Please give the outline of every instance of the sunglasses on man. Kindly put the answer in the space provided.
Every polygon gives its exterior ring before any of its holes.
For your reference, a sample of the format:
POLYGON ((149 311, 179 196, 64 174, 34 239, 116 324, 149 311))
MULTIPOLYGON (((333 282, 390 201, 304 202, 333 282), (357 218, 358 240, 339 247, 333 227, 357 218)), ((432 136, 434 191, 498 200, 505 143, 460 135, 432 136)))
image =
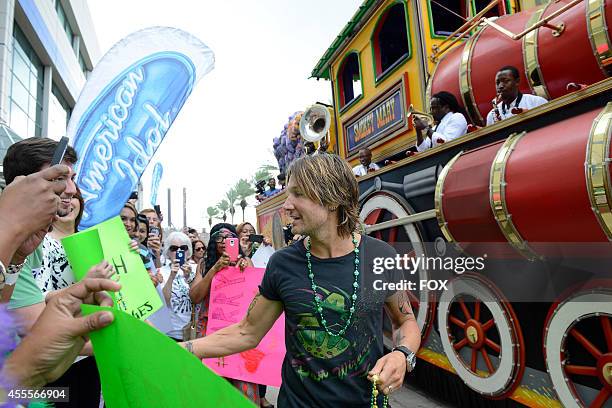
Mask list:
POLYGON ((189 247, 187 246, 189 245, 182 245, 180 246, 173 245, 169 246, 169 252, 175 252, 179 249, 181 249, 183 251, 187 251, 189 247))

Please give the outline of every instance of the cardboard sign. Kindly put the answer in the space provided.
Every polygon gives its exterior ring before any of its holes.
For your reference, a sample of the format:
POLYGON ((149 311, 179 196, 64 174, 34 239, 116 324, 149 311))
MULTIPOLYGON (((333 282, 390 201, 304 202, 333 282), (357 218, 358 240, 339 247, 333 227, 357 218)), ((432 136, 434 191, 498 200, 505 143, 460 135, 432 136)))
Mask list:
POLYGON ((90 334, 100 375, 103 397, 107 408, 168 407, 253 407, 255 406, 225 380, 216 375, 204 365, 196 357, 185 350, 175 342, 152 327, 120 311, 89 305, 82 305, 83 314, 89 314, 108 309, 115 315, 115 320, 110 326, 90 334))
POLYGON ((110 293, 115 303, 115 307, 130 314, 137 318, 143 320, 162 307, 162 302, 144 266, 139 254, 132 252, 129 247, 130 239, 120 218, 115 217, 84 231, 74 234, 62 240, 68 259, 77 279, 81 280, 90 268, 105 259, 115 267, 116 273, 113 279, 117 280, 122 284, 122 288, 118 293, 110 293))
MULTIPOLYGON (((281 383, 281 368, 285 353, 284 328, 284 314, 278 318, 272 328, 255 349, 250 350, 227 357, 204 359, 203 362, 214 371, 221 376, 255 383, 279 387, 281 383)), ((258 292, 258 286, 261 282, 265 269, 259 268, 247 268, 242 273, 238 267, 229 267, 222 270, 215 275, 211 284, 209 309, 208 313, 207 336, 223 328, 240 321, 246 314, 251 301, 258 292)))

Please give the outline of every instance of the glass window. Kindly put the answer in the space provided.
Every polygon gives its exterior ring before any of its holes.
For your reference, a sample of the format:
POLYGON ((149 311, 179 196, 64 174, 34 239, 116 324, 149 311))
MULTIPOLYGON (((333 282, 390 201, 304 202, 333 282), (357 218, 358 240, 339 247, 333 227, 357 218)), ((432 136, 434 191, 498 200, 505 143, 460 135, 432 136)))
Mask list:
POLYGON ((84 75, 86 75, 86 74, 88 70, 84 59, 81 53, 79 51, 79 56, 78 61, 79 59, 79 64, 84 75))
MULTIPOLYGON (((495 7, 486 13, 484 17, 489 17, 487 18, 498 16, 505 14, 505 6, 503 3, 499 3, 497 7, 495 7)), ((472 0, 474 8, 474 15, 483 10, 490 2, 490 0, 472 0)))
POLYGON ((67 36, 71 46, 72 46, 73 36, 73 31, 68 20, 66 13, 60 1, 57 0, 55 4, 56 11, 60 24, 63 28, 67 36))
POLYGON ((21 30, 15 23, 13 31, 13 46, 11 72, 10 115, 9 119, 11 128, 23 138, 41 135, 43 82, 43 66, 21 30))
POLYGON ((428 3, 433 31, 434 35, 441 36, 447 36, 451 34, 464 24, 468 14, 467 0, 429 0, 428 3))
POLYGON ((50 100, 49 113, 49 129, 48 136, 53 139, 58 140, 66 134, 67 125, 70 117, 71 111, 70 107, 62 95, 59 89, 53 84, 52 93, 50 100))
POLYGON ((398 3, 388 9, 379 21, 373 35, 373 42, 376 72, 376 76, 379 77, 393 67, 396 63, 409 55, 409 48, 404 5, 398 3))
POLYGON ((344 60, 339 71, 338 78, 338 83, 340 95, 340 106, 342 107, 348 104, 355 99, 362 95, 361 77, 358 54, 356 52, 352 52, 344 60))
POLYGON ((13 74, 27 87, 29 86, 30 78, 30 67, 29 60, 27 63, 22 56, 18 53, 14 53, 13 58, 13 74))

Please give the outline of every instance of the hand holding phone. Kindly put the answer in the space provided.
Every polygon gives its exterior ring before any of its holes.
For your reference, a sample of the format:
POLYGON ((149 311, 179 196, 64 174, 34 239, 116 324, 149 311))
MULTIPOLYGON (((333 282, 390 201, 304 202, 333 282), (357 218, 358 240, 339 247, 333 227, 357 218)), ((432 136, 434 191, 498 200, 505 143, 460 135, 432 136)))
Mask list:
POLYGON ((238 261, 239 249, 239 242, 238 238, 225 238, 225 251, 228 255, 231 263, 238 261))
POLYGON ((250 242, 257 243, 263 243, 264 237, 263 235, 254 234, 250 234, 248 239, 250 242))
POLYGON ((68 145, 68 137, 65 136, 60 139, 54 153, 50 166, 52 166, 63 163, 62 162, 68 145))
POLYGON ((179 266, 182 266, 185 262, 186 261, 185 256, 185 251, 181 249, 178 249, 176 252, 176 259, 179 263, 179 266))
POLYGON ((158 227, 152 226, 151 226, 149 230, 150 234, 153 234, 157 236, 160 236, 160 229, 158 227))

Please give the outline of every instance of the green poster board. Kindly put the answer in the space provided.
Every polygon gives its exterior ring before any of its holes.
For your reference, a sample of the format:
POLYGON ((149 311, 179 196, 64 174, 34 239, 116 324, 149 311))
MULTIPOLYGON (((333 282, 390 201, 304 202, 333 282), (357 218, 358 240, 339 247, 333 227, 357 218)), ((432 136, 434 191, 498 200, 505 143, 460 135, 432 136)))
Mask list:
POLYGON ((85 315, 108 309, 115 315, 115 320, 110 326, 90 334, 101 380, 104 400, 107 408, 196 407, 232 408, 253 407, 255 406, 236 390, 229 382, 218 376, 208 368, 196 357, 185 350, 172 340, 145 323, 121 311, 89 305, 83 305, 82 310, 85 315))
POLYGON ((90 268, 104 259, 113 264, 116 270, 115 279, 121 283, 122 289, 117 293, 110 293, 115 303, 115 307, 130 314, 135 317, 143 320, 162 307, 162 301, 157 291, 153 285, 139 254, 132 252, 129 247, 130 239, 119 216, 117 216, 84 231, 72 235, 62 240, 68 259, 77 279, 82 279, 90 268))

